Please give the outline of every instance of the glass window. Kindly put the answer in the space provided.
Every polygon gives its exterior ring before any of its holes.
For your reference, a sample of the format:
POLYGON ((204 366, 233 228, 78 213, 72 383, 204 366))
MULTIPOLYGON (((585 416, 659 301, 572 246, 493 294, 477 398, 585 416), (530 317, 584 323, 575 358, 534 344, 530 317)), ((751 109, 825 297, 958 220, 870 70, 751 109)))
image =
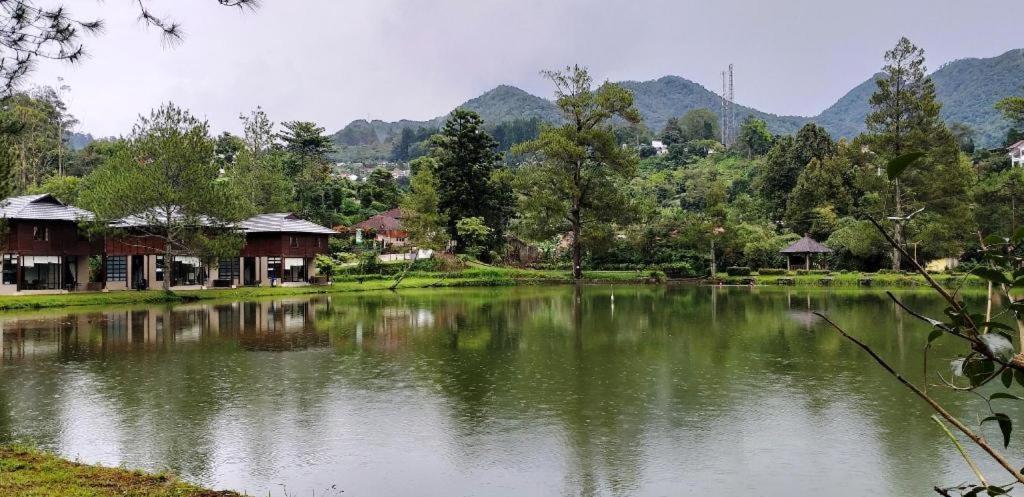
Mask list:
POLYGON ((284 261, 284 281, 289 282, 302 282, 307 280, 307 270, 305 260, 302 258, 286 258, 284 261))
POLYGON ((61 256, 26 256, 22 258, 23 276, 22 287, 25 289, 41 290, 46 289, 60 289, 61 267, 61 256))
POLYGON ((294 236, 290 236, 290 245, 292 248, 296 248, 299 246, 298 242, 298 238, 294 236))
POLYGON ((268 278, 273 279, 280 279, 282 276, 282 257, 267 257, 267 272, 268 278))
POLYGON ((2 283, 7 285, 16 284, 17 282, 17 274, 18 256, 14 254, 3 254, 2 279, 2 283))
POLYGON ((47 227, 35 226, 33 229, 33 239, 37 241, 49 241, 49 231, 47 227))
POLYGON ((107 260, 107 281, 127 281, 127 256, 110 256, 107 260))
POLYGON ((175 256, 172 262, 172 285, 198 285, 203 283, 204 276, 200 262, 198 257, 186 256, 175 256))
POLYGON ((156 256, 156 260, 155 277, 156 281, 164 281, 164 256, 160 255, 156 256))
POLYGON ((234 280, 239 278, 240 272, 240 264, 238 258, 232 258, 228 259, 220 259, 218 267, 218 279, 223 280, 234 280))

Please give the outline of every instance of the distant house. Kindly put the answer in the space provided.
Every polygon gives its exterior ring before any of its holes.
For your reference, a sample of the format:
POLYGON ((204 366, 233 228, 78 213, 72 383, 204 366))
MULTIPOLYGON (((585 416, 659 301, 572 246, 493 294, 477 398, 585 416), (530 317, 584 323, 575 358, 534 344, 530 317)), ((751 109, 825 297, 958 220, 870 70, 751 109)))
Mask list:
POLYGON ((664 142, 659 140, 651 141, 651 146, 655 151, 657 156, 666 155, 668 152, 668 147, 664 143, 664 142))
POLYGON ((374 240, 380 243, 384 246, 404 246, 407 242, 408 233, 402 229, 402 213, 398 207, 376 215, 366 220, 355 225, 357 240, 361 240, 367 235, 372 235, 374 240))
POLYGON ((82 289, 89 279, 89 256, 96 250, 91 241, 78 227, 78 222, 93 219, 93 213, 64 204, 48 193, 7 198, 0 201, 0 216, 5 222, 2 244, 2 281, 0 285, 0 293, 7 294, 36 291, 49 292, 82 289))
POLYGON ((1012 166, 1017 166, 1024 165, 1024 140, 1020 140, 1007 148, 1009 155, 1011 160, 1012 166))

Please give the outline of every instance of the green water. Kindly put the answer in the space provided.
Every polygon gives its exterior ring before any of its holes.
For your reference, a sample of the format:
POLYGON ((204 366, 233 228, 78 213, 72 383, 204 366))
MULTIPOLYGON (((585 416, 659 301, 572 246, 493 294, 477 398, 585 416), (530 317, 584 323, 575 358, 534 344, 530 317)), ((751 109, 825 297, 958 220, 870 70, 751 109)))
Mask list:
MULTIPOLYGON (((0 315, 4 335, 0 376, 0 441, 25 441, 81 461, 175 472, 196 483, 264 495, 316 496, 733 495, 929 495, 933 485, 968 481, 971 475, 931 420, 929 410, 855 348, 815 321, 808 310, 823 310, 863 339, 914 380, 919 382, 926 327, 898 313, 883 294, 775 289, 601 286, 573 290, 572 286, 424 291, 178 306, 0 315)), ((965 396, 939 393, 952 410, 974 420, 975 405, 965 396)), ((927 294, 905 296, 913 306, 938 315, 942 306, 927 294)), ((958 351, 952 341, 931 353, 937 365, 958 351)), ((1024 451, 1010 450, 1013 460, 1024 460, 1024 451)))

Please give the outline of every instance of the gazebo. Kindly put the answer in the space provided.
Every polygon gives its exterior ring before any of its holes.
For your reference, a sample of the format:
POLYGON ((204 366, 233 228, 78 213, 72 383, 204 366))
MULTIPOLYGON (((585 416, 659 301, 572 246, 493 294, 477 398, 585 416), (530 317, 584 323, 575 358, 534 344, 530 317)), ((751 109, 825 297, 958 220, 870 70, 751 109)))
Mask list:
POLYGON ((787 270, 791 269, 792 256, 803 256, 805 269, 811 269, 811 257, 815 254, 822 254, 831 253, 832 250, 806 235, 800 239, 779 252, 787 256, 787 270))

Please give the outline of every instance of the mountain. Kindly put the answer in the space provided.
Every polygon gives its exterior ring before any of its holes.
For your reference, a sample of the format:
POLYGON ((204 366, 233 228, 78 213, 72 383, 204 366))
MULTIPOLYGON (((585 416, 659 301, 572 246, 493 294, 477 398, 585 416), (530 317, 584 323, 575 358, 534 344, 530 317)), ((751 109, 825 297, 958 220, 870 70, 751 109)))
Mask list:
POLYGON ((68 144, 70 149, 75 150, 79 150, 83 149, 96 139, 89 133, 68 132, 67 135, 68 144))
MULTIPOLYGON (((554 103, 531 94, 513 86, 501 85, 457 106, 476 112, 491 126, 518 119, 538 118, 546 122, 558 122, 560 115, 554 103)), ((340 148, 358 146, 374 146, 386 144, 390 138, 400 133, 405 128, 414 129, 424 127, 440 129, 448 115, 443 115, 427 121, 402 120, 395 122, 356 120, 331 136, 340 148)))
MULTIPOLYGON (((949 123, 957 122, 967 124, 976 131, 975 141, 981 147, 993 147, 1001 144, 1010 126, 993 107, 1000 98, 1021 94, 1024 81, 1024 49, 1013 49, 997 57, 961 59, 943 65, 931 75, 935 83, 938 98, 943 103, 942 116, 949 123)), ((720 109, 720 96, 701 85, 678 76, 667 76, 651 81, 625 81, 620 84, 634 92, 636 105, 649 129, 659 132, 670 117, 680 116, 693 109, 708 108, 716 112, 720 109)), ((737 104, 736 111, 738 122, 750 115, 765 120, 773 134, 793 134, 807 122, 814 122, 826 128, 834 138, 851 138, 865 130, 865 119, 870 110, 868 101, 875 88, 876 74, 855 87, 817 116, 809 117, 775 115, 737 104)), ((557 123, 561 119, 555 103, 512 86, 502 85, 464 103, 460 107, 476 111, 490 127, 512 120, 538 118, 544 122, 557 123)), ((391 138, 406 128, 440 128, 446 116, 440 116, 428 121, 402 121, 392 122, 356 120, 332 136, 341 151, 338 156, 343 160, 387 158, 391 138)))
MULTIPOLYGON (((678 76, 666 76, 656 80, 643 82, 627 81, 619 83, 633 92, 636 106, 643 116, 646 126, 656 132, 663 129, 669 118, 682 116, 689 111, 701 108, 709 108, 717 113, 721 105, 721 99, 717 94, 694 82, 678 76)), ((808 118, 793 116, 779 116, 736 104, 736 112, 738 123, 750 115, 766 120, 771 131, 777 134, 787 134, 794 133, 806 122, 808 118)))
MULTIPOLYGON (((1024 83, 1024 49, 1014 49, 994 58, 972 58, 956 60, 943 65, 931 75, 936 87, 937 97, 943 105, 941 114, 947 123, 965 123, 976 131, 975 142, 982 147, 993 147, 1001 145, 1010 125, 993 106, 1002 98, 1021 94, 1024 83)), ((825 127, 835 137, 852 137, 865 130, 864 120, 870 111, 868 101, 875 88, 875 80, 878 74, 854 88, 833 105, 811 120, 825 127)))

